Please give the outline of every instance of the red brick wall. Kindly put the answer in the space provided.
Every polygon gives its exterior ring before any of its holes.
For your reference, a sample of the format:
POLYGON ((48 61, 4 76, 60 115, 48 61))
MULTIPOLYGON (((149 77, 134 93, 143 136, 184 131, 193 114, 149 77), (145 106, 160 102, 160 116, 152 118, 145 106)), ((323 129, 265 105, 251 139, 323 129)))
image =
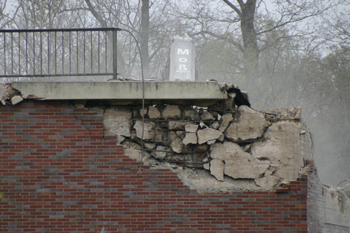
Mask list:
POLYGON ((247 233, 260 232, 306 232, 306 198, 307 192, 306 177, 292 183, 282 192, 242 192, 207 194, 199 194, 183 185, 175 173, 168 170, 143 167, 143 172, 138 174, 138 163, 124 155, 122 146, 117 146, 114 139, 103 139, 102 118, 87 110, 75 109, 57 102, 26 101, 19 105, 13 106, 0 106, 0 174, 2 182, 0 188, 1 197, 0 204, 0 232, 100 232, 103 226, 106 232, 178 232, 242 232, 247 233))

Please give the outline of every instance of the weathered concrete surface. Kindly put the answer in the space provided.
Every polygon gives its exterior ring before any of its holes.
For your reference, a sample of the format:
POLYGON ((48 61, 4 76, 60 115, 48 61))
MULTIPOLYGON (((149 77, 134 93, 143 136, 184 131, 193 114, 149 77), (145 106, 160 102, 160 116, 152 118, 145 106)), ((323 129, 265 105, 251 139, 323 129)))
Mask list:
POLYGON ((233 141, 247 141, 254 140, 260 137, 262 137, 265 129, 269 124, 269 123, 265 118, 264 114, 260 112, 254 110, 246 106, 243 105, 238 108, 238 116, 235 121, 230 124, 226 131, 225 136, 233 141))
POLYGON ((326 204, 326 212, 325 223, 328 224, 345 227, 347 228, 350 233, 350 201, 349 199, 343 191, 337 190, 334 188, 324 188, 325 192, 326 204))
MULTIPOLYGON (((255 179, 261 177, 265 172, 270 165, 270 161, 260 161, 252 155, 248 153, 243 151, 240 146, 232 142, 225 141, 222 145, 221 143, 217 143, 211 146, 211 152, 210 154, 211 158, 218 160, 223 161, 225 165, 224 170, 224 174, 236 179, 255 179)), ((211 163, 210 169, 216 169, 211 163)))
POLYGON ((107 109, 106 110, 103 116, 104 134, 107 136, 122 135, 120 136, 130 137, 131 135, 130 130, 132 114, 129 108, 122 108, 112 107, 107 109))
POLYGON ((273 124, 269 127, 265 135, 266 140, 262 142, 257 142, 253 144, 251 149, 252 155, 259 159, 267 159, 278 168, 275 174, 276 176, 283 177, 286 182, 292 181, 298 179, 299 171, 303 165, 305 159, 301 156, 300 149, 300 130, 302 126, 302 123, 298 123, 282 121, 273 124))
MULTIPOLYGON (((142 82, 128 82, 116 81, 114 82, 31 82, 24 82, 12 83, 13 87, 21 92, 23 98, 31 98, 31 96, 35 96, 40 99, 53 100, 70 99, 68 100, 81 99, 128 99, 133 100, 138 99, 142 99, 142 82)), ((158 100, 170 99, 226 99, 228 95, 221 91, 219 85, 215 82, 145 82, 145 99, 160 99, 158 100)))

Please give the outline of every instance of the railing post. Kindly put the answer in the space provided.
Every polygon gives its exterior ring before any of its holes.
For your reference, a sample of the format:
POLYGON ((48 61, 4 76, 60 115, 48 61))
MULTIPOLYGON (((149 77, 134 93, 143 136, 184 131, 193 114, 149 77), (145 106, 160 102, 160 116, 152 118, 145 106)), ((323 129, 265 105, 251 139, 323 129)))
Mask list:
POLYGON ((117 78, 117 30, 114 30, 112 31, 113 35, 112 43, 113 51, 113 79, 116 80, 117 78))

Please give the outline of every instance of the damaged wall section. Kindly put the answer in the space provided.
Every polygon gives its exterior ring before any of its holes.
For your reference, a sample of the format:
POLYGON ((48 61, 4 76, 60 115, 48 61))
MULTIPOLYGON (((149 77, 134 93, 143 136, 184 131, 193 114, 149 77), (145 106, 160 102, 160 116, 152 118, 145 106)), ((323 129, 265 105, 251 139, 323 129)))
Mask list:
MULTIPOLYGON (((145 111, 144 136, 144 151, 143 163, 155 167, 168 167, 174 170, 186 185, 201 192, 216 191, 248 190, 252 191, 261 190, 273 190, 296 179, 307 170, 306 161, 311 159, 311 141, 310 134, 301 119, 300 106, 288 109, 275 109, 263 112, 257 111, 247 106, 243 105, 238 108, 227 107, 227 100, 223 103, 203 107, 180 104, 154 104, 146 105, 145 111)), ((140 106, 129 106, 122 106, 94 107, 89 109, 97 112, 103 116, 104 132, 105 137, 116 137, 119 143, 124 146, 125 154, 137 160, 141 159, 142 111, 140 106)))

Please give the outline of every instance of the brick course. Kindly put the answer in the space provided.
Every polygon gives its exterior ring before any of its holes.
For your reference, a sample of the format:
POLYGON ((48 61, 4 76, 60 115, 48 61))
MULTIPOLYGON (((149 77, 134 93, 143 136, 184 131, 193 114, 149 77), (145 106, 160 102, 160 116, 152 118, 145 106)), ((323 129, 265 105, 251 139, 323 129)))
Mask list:
POLYGON ((0 232, 101 232, 102 228, 107 232, 135 232, 139 233, 158 232, 214 232, 218 233, 235 232, 250 233, 307 232, 306 200, 307 192, 307 180, 305 176, 289 184, 277 192, 243 192, 199 194, 185 186, 175 173, 165 169, 153 169, 144 165, 142 173, 138 174, 139 163, 123 154, 123 147, 116 145, 116 139, 103 137, 102 117, 86 109, 76 109, 60 102, 25 101, 17 106, 0 106, 0 174, 2 181, 0 188, 4 195, 0 202, 0 232))

